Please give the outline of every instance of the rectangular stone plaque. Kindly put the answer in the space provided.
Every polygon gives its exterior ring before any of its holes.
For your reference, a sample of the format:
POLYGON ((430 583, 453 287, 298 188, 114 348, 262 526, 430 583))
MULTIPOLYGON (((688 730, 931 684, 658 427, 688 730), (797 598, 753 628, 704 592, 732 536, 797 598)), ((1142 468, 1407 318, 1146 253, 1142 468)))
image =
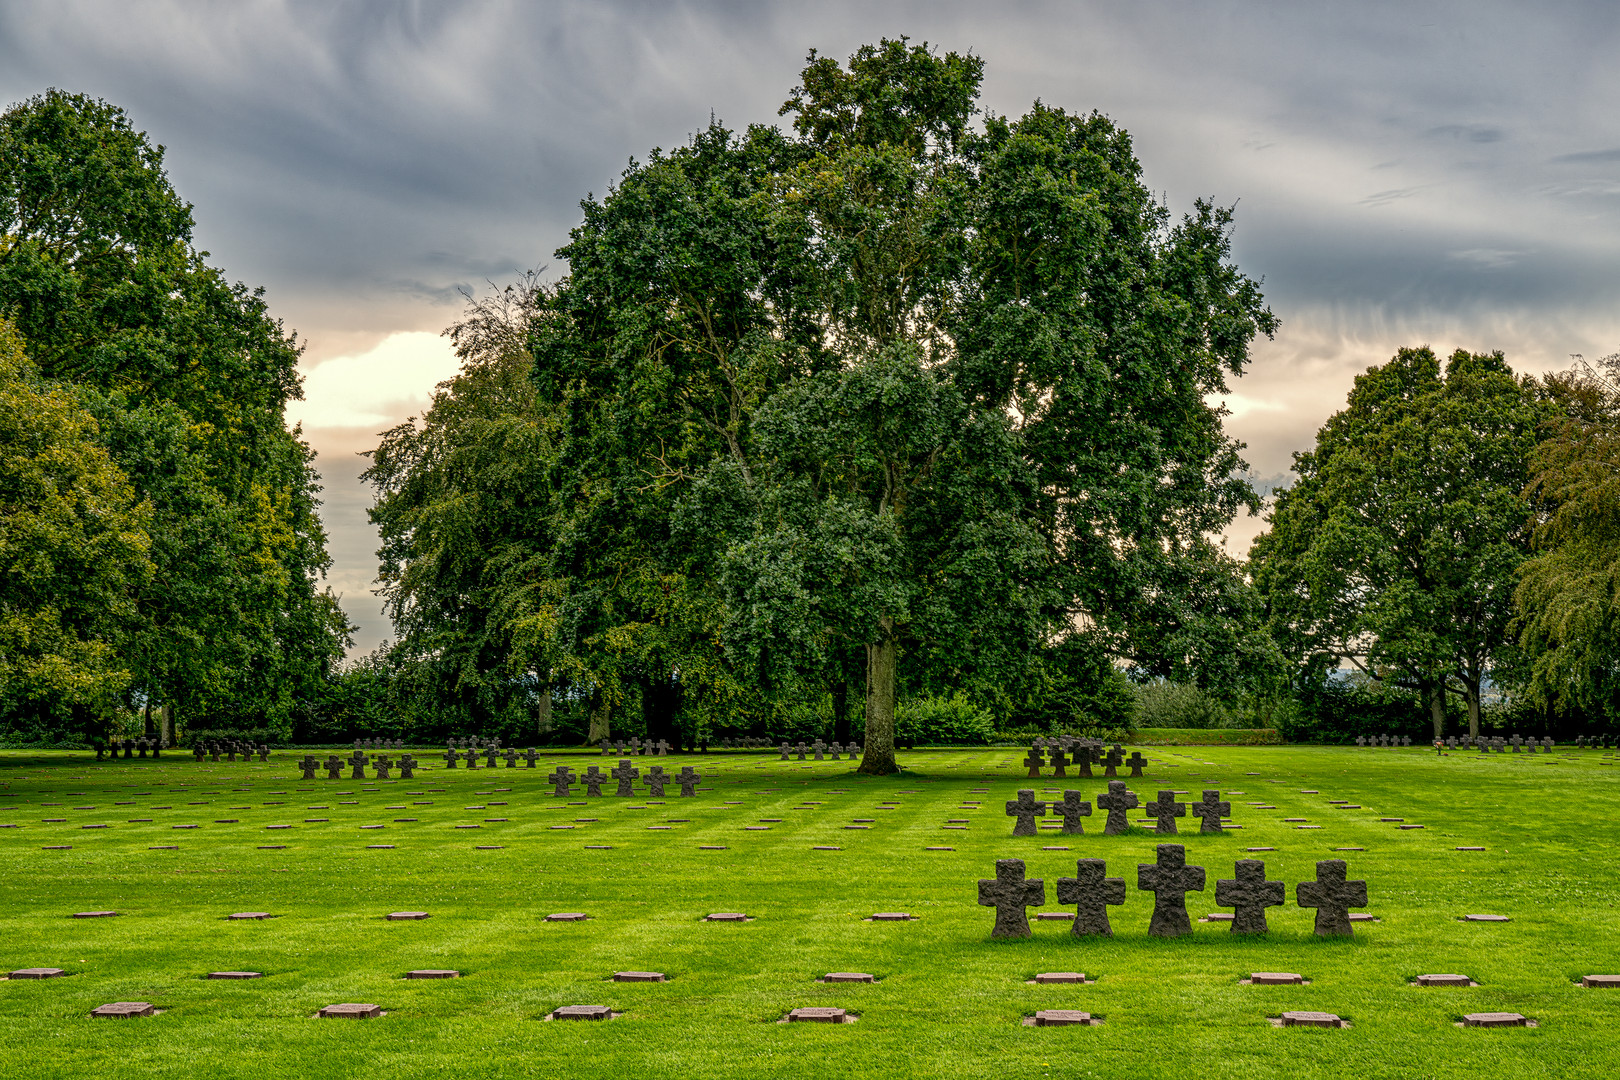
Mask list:
POLYGON ((560 1006, 550 1014, 553 1020, 606 1020, 611 1018, 611 1011, 607 1006, 586 1005, 560 1006))
POLYGON ((381 1007, 374 1004, 350 1003, 333 1004, 323 1008, 319 1012, 319 1016, 325 1018, 373 1018, 380 1017, 382 1013, 381 1007))
POLYGON ((116 1002, 100 1006, 92 1010, 90 1015, 94 1017, 125 1018, 141 1017, 154 1015, 156 1009, 150 1003, 140 1002, 116 1002))
POLYGON ((1270 972, 1253 972, 1249 978, 1252 985, 1301 985, 1305 981, 1301 975, 1296 973, 1270 972))
POLYGON ((1088 1025, 1092 1023, 1091 1013, 1075 1010, 1043 1010, 1036 1013, 1034 1017, 1034 1025, 1039 1027, 1054 1026, 1088 1025))
POLYGON ((787 1022, 843 1023, 847 1020, 847 1011, 841 1008, 825 1007, 809 1007, 793 1009, 787 1014, 787 1022))

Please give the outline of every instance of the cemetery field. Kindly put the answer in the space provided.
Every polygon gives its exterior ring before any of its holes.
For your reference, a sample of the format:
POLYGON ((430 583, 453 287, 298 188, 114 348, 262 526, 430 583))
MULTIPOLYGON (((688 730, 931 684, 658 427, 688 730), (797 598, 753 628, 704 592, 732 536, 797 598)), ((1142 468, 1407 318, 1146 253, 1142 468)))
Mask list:
POLYGON ((776 752, 715 752, 635 760, 638 768, 694 766, 706 779, 695 798, 619 796, 556 798, 546 778, 556 764, 613 766, 598 754, 549 753, 533 768, 447 770, 436 760, 410 780, 302 780, 285 751, 265 763, 200 764, 183 757, 96 763, 88 754, 0 751, 0 887, 0 970, 62 968, 64 977, 0 981, 0 1070, 17 1077, 720 1077, 1077 1077, 1300 1078, 1600 1076, 1620 1068, 1620 990, 1578 986, 1583 976, 1620 973, 1620 777, 1605 750, 1488 755, 1421 748, 1148 747, 1146 776, 1125 782, 1146 804, 1162 789, 1222 791, 1234 829, 1203 836, 1190 815, 1172 839, 1140 827, 1105 837, 1101 812, 1085 821, 1085 835, 1016 837, 1002 806, 1024 786, 1051 800, 1070 787, 1094 803, 1105 779, 1025 779, 1021 750, 902 751, 903 776, 861 779, 847 762, 778 761, 776 752), (1146 935, 1154 897, 1137 889, 1137 870, 1163 841, 1185 844, 1187 863, 1207 869, 1206 891, 1187 894, 1193 932, 1171 940, 1146 935), (1077 858, 1101 858, 1126 885, 1125 903, 1108 908, 1114 938, 1079 938, 1038 912, 1058 913, 1056 879, 1075 876, 1077 858), (1250 857, 1287 888, 1264 936, 1240 936, 1214 921, 1216 883, 1250 857), (1333 857, 1368 888, 1353 938, 1318 938, 1295 890, 1333 857), (1028 940, 991 940, 995 912, 976 900, 1000 858, 1021 858, 1046 889, 1028 940), (1294 1009, 1338 1014, 1348 1028, 1279 1028, 1268 1019, 1294 1009), (1100 1024, 1040 1028, 1022 1022, 1042 1010, 1085 1010, 1100 1024), (1522 1013, 1536 1028, 1459 1027, 1465 1013, 1522 1013), (854 1023, 779 1023, 790 1009, 843 1007, 854 1023), (113 1002, 150 1002, 155 1016, 91 1019, 91 1009, 113 1002), (386 1015, 368 1020, 316 1018, 335 1003, 376 1004, 386 1015), (546 1020, 553 1008, 606 1005, 607 1021, 546 1020), (1301 973, 1307 985, 1244 985, 1250 972, 1301 973), (1415 987, 1427 973, 1463 973, 1476 987, 1415 987), (1085 972, 1087 984, 1034 985, 1045 972, 1085 972), (872 984, 817 982, 829 972, 871 973, 872 984), (618 971, 663 972, 665 982, 612 982, 618 971), (461 978, 406 980, 416 969, 458 969, 461 978), (261 979, 208 980, 211 971, 262 973, 261 979), (745 913, 746 922, 704 922, 709 913, 745 913), (887 912, 911 913, 913 921, 869 921, 887 912), (426 919, 389 921, 391 912, 426 912, 426 919), (1510 922, 1463 922, 1481 912, 1510 922))

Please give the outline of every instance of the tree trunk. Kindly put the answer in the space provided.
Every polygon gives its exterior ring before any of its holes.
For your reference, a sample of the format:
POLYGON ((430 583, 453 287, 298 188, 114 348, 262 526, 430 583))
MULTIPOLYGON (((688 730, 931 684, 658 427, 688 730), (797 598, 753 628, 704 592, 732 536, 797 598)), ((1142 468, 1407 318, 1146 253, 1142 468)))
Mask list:
POLYGON ((831 688, 833 723, 834 730, 833 735, 834 741, 844 744, 851 742, 848 701, 849 697, 849 680, 842 676, 834 682, 831 688))
POLYGON ((544 742, 548 739, 553 728, 552 699, 548 671, 538 673, 537 731, 540 741, 544 742))
POLYGON ((880 623, 882 639, 867 646, 866 727, 862 761, 857 771, 869 775, 889 775, 899 771, 894 755, 896 676, 898 646, 892 637, 893 619, 885 616, 880 623))
POLYGON ((1435 739, 1441 739, 1444 735, 1444 723, 1446 714, 1445 705, 1445 692, 1444 681, 1429 685, 1426 691, 1429 703, 1435 739))
POLYGON ((1464 680, 1465 694, 1468 710, 1470 734, 1477 736, 1480 728, 1481 716, 1480 682, 1476 677, 1464 680))
POLYGON ((155 733, 153 723, 153 710, 150 695, 145 700, 143 727, 142 735, 151 738, 155 733))
POLYGON ((605 694, 600 694, 596 705, 591 714, 588 732, 587 741, 592 744, 596 744, 608 738, 610 734, 611 704, 605 694))

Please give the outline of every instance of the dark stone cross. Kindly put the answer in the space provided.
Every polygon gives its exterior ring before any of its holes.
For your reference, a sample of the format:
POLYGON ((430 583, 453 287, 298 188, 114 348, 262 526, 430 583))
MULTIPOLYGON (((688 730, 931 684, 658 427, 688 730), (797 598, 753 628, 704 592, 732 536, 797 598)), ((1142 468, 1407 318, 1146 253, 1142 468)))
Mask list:
POLYGON ((580 779, 587 788, 587 796, 594 797, 601 797, 601 786, 610 778, 607 774, 603 774, 597 766, 591 765, 580 779))
POLYGON ((830 754, 830 760, 836 761, 841 760, 840 755, 843 749, 840 743, 835 741, 829 746, 830 754))
POLYGON ((1041 774, 1041 769, 1045 762, 1041 748, 1037 745, 1032 745, 1028 754, 1021 764, 1028 766, 1027 778, 1039 778, 1041 774))
POLYGON ((302 780, 312 780, 316 779, 316 772, 320 766, 318 759, 311 755, 306 755, 298 765, 302 771, 302 780))
POLYGON ((1138 864, 1138 890, 1154 892, 1155 904, 1148 932, 1150 936, 1176 937, 1191 933, 1191 923, 1185 905, 1185 892, 1205 890, 1205 868, 1185 865, 1185 847, 1178 844, 1159 844, 1157 848, 1156 865, 1138 864))
POLYGON ((1138 751, 1133 751, 1131 755, 1124 763, 1130 766, 1131 770, 1130 776, 1134 778, 1139 778, 1143 776, 1143 768, 1149 761, 1138 751))
POLYGON ((377 779, 385 780, 390 778, 389 775, 394 765, 387 755, 378 755, 374 763, 377 779))
POLYGON ((1035 800, 1033 789, 1020 789, 1016 800, 1005 802, 1007 816, 1014 816, 1016 820, 1012 836, 1036 836, 1038 831, 1034 818, 1046 815, 1047 803, 1035 800))
POLYGON ((1129 827, 1127 811, 1139 806, 1138 796, 1134 793, 1128 790, 1124 781, 1116 780, 1108 783, 1108 793, 1097 796, 1096 805, 1108 812, 1103 835, 1118 835, 1124 833, 1129 827))
POLYGON ((521 756, 526 762, 526 768, 533 769, 536 761, 540 756, 532 746, 521 756))
POLYGON ((1020 859, 999 859, 996 863, 996 876, 994 880, 980 879, 978 883, 978 903, 982 906, 995 907, 996 918, 992 938, 1031 937, 1031 932, 1025 909, 1029 906, 1040 906, 1045 904, 1044 882, 1040 879, 1025 880, 1025 862, 1020 859))
POLYGON ((368 762, 368 755, 363 751, 356 750, 349 758, 349 763, 352 769, 351 779, 365 779, 365 767, 368 762))
POLYGON ((805 743, 801 741, 797 745, 797 760, 802 761, 806 760, 806 756, 807 748, 805 743))
POLYGON ((1354 932, 1348 911, 1349 907, 1365 907, 1369 901, 1366 881, 1346 881, 1346 861, 1336 859, 1317 861, 1317 877, 1315 881, 1301 882, 1296 888, 1297 905, 1302 908, 1315 908, 1315 934, 1323 936, 1349 936, 1354 932))
POLYGON ((484 749, 483 754, 485 761, 485 767, 491 769, 496 768, 496 762, 499 752, 495 746, 491 745, 484 749))
POLYGON ((1104 777, 1109 778, 1117 777, 1117 767, 1123 763, 1123 755, 1116 749, 1107 750, 1098 760, 1105 766, 1104 777))
POLYGON ((812 746, 814 753, 814 760, 819 761, 824 760, 824 752, 826 749, 826 745, 819 737, 812 746))
POLYGON ((446 763, 446 768, 450 769, 454 769, 459 759, 459 752, 453 747, 447 749, 443 756, 446 763))
POLYGON ((328 779, 335 780, 342 779, 342 771, 344 767, 344 760, 336 755, 329 755, 324 765, 328 773, 328 779))
POLYGON ((791 750, 791 744, 785 742, 780 745, 780 756, 779 760, 786 761, 790 760, 791 750))
POLYGON ((1201 819, 1200 832, 1206 834, 1218 834, 1223 832, 1222 819, 1231 815, 1231 803, 1219 801, 1220 791, 1207 789, 1203 791, 1201 801, 1191 804, 1191 814, 1201 819))
POLYGON ((467 768, 471 771, 476 771, 479 752, 477 748, 468 748, 463 754, 463 759, 466 763, 467 768))
POLYGON ((1175 792, 1167 790, 1160 790, 1156 801, 1145 805, 1142 810, 1145 815, 1156 818, 1155 833, 1161 835, 1173 835, 1178 833, 1176 818, 1187 816, 1187 804, 1175 802, 1175 792))
POLYGON ((400 778, 407 780, 412 779, 414 770, 418 763, 411 754, 403 754, 399 762, 400 778))
POLYGON ((691 797, 695 795, 695 787, 703 780, 700 774, 696 774, 690 765, 683 767, 680 773, 671 778, 681 787, 680 795, 684 797, 691 797))
POLYGON ((654 745, 654 750, 655 756, 668 756, 670 745, 667 740, 661 739, 654 745))
POLYGON ((1269 930, 1265 911, 1266 907, 1282 905, 1285 901, 1285 885, 1282 881, 1266 881, 1264 861, 1255 859, 1244 859, 1235 861, 1235 878, 1216 881, 1215 902, 1217 906, 1234 908, 1234 915, 1230 928, 1234 933, 1265 933, 1269 930))
POLYGON ((654 765, 649 769, 646 779, 649 789, 649 794, 656 798, 663 798, 665 794, 665 787, 671 781, 662 765, 654 765))
POLYGON ((1054 745, 1049 748, 1050 762, 1054 769, 1053 778, 1067 778, 1066 766, 1070 763, 1061 745, 1054 745))
POLYGON ((506 763, 506 768, 511 768, 516 765, 517 753, 515 749, 508 748, 501 752, 501 756, 506 763))
POLYGON ((629 758, 619 760, 618 766, 611 771, 612 777, 617 781, 616 796, 625 797, 634 797, 633 783, 640 775, 640 770, 634 767, 629 758))
POLYGON ((548 775, 547 781, 553 785, 554 795, 567 798, 571 793, 570 787, 576 781, 569 767, 565 765, 559 765, 554 772, 548 775))
POLYGON ((1123 905, 1126 897, 1126 884, 1122 878, 1107 878, 1104 859, 1080 859, 1077 863, 1076 878, 1061 878, 1056 881, 1057 901, 1063 905, 1075 905, 1078 911, 1070 933, 1078 936, 1113 936, 1106 909, 1110 905, 1123 905))
POLYGON ((1049 807, 1053 812, 1062 816, 1063 822, 1061 833, 1067 835, 1083 835, 1083 823, 1081 819, 1092 815, 1091 803, 1081 800, 1081 792, 1074 790, 1066 790, 1062 802, 1050 802, 1049 807))
POLYGON ((1073 756, 1073 763, 1077 765, 1079 769, 1077 776, 1081 778, 1093 778, 1091 766, 1096 757, 1095 747, 1083 744, 1075 749, 1073 756))

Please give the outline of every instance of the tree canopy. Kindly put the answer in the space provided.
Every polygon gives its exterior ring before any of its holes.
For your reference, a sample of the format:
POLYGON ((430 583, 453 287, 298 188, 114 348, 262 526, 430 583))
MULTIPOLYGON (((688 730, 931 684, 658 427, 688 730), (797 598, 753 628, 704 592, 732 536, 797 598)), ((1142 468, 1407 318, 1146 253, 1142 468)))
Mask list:
MULTIPOLYGON (((117 106, 81 95, 51 90, 0 113, 0 312, 13 322, 41 379, 60 387, 95 418, 94 438, 125 478, 143 512, 141 558, 151 569, 132 596, 133 613, 115 651, 128 679, 124 705, 162 705, 169 721, 282 732, 319 687, 322 672, 341 650, 349 629, 334 600, 316 584, 327 564, 311 450, 285 426, 284 405, 300 394, 296 365, 301 346, 268 312, 262 293, 230 281, 191 245, 192 217, 163 172, 163 147, 152 145, 117 106)), ((98 723, 92 716, 79 730, 89 735, 98 723)))
MULTIPOLYGON (((1201 201, 1178 223, 1144 186, 1128 135, 1106 119, 1037 104, 1023 117, 976 116, 982 61, 898 39, 861 48, 845 66, 814 53, 783 108, 793 127, 710 125, 684 145, 631 164, 605 198, 586 198, 556 287, 536 292, 527 345, 537 406, 508 402, 480 415, 519 417, 538 438, 520 484, 499 484, 494 462, 455 471, 402 454, 480 392, 451 383, 422 424, 389 435, 374 466, 389 588, 440 572, 439 520, 394 513, 431 473, 434 506, 461 514, 478 561, 435 605, 413 607, 401 647, 427 651, 435 638, 484 641, 490 616, 504 645, 473 663, 479 671, 543 667, 591 705, 594 738, 606 735, 614 711, 639 698, 650 731, 790 733, 811 701, 864 693, 864 770, 890 771, 898 688, 973 689, 1009 713, 1063 681, 1063 701, 1095 700, 1117 661, 1220 680, 1234 634, 1229 616, 1185 597, 1237 579, 1206 538, 1256 499, 1240 475, 1240 450, 1205 399, 1245 369, 1249 342, 1277 326, 1256 285, 1230 263, 1231 212, 1201 201), (521 493, 526 518, 488 505, 493 488, 521 493), (515 663, 508 643, 521 637, 533 659, 515 663)), ((486 437, 476 423, 457 421, 455 444, 466 455, 486 437)))
POLYGON ((1530 456, 1551 413, 1533 380, 1515 376, 1500 353, 1481 355, 1458 350, 1443 364, 1429 348, 1409 348, 1357 378, 1346 407, 1323 424, 1314 449, 1294 455, 1298 482, 1281 494, 1251 553, 1252 571, 1274 634, 1288 656, 1318 676, 1346 661, 1367 674, 1420 692, 1429 704, 1436 738, 1443 733, 1446 693, 1460 694, 1468 705, 1470 734, 1479 733, 1482 684, 1493 675, 1500 677, 1513 660, 1513 591, 1528 550, 1532 507, 1526 496, 1530 456))

